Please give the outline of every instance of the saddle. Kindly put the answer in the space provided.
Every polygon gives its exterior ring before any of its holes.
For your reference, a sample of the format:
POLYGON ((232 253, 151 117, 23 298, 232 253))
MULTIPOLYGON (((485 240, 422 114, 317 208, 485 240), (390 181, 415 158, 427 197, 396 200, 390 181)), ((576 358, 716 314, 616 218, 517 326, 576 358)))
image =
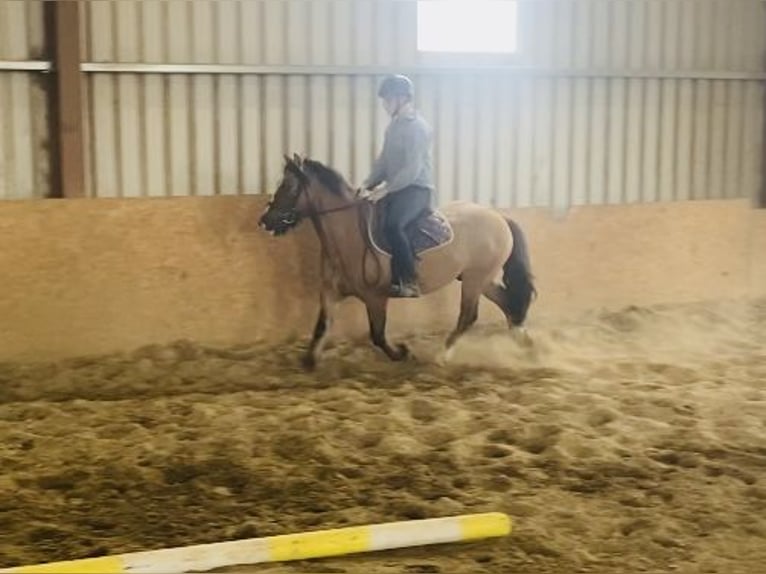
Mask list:
MULTIPOLYGON (((404 229, 415 256, 431 249, 450 243, 454 237, 453 229, 446 217, 440 211, 429 208, 425 210, 404 229)), ((391 247, 385 235, 386 211, 384 204, 378 203, 372 205, 369 223, 370 240, 376 248, 390 256, 391 252, 391 247)))

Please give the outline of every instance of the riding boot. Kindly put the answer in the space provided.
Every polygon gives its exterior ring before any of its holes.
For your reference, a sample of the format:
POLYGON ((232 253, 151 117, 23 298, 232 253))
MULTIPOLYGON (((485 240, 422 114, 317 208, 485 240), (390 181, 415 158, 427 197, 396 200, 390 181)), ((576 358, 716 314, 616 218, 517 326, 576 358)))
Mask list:
POLYGON ((421 295, 419 286, 416 281, 412 280, 408 281, 401 281, 392 283, 390 292, 390 296, 396 298, 417 298, 421 295))

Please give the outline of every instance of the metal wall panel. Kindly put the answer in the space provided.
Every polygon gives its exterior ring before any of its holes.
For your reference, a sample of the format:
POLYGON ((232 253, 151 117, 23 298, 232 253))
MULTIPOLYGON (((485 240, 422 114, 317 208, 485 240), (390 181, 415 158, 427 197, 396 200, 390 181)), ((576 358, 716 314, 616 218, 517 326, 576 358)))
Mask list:
POLYGON ((22 199, 48 196, 50 191, 48 148, 47 102, 44 83, 47 79, 37 71, 22 71, 30 64, 40 63, 43 59, 43 7, 41 1, 6 1, 0 1, 0 60, 5 63, 4 69, 0 69, 0 199, 22 199))
MULTIPOLYGON (((416 0, 84 0, 83 17, 89 37, 101 33, 107 42, 83 41, 83 60, 90 62, 140 62, 173 64, 318 65, 391 65, 414 66, 428 61, 416 51, 416 0), (153 39, 160 39, 162 50, 149 54, 141 48, 153 39)), ((764 30, 763 0, 519 0, 519 51, 513 61, 523 66, 657 70, 662 69, 711 70, 763 70, 764 30)), ((39 0, 24 2, 4 0, 4 4, 40 4, 39 0)))
POLYGON ((283 153, 302 152, 333 165, 355 184, 362 180, 380 144, 386 121, 374 96, 381 66, 403 68, 416 76, 419 107, 436 128, 435 161, 441 201, 464 198, 502 206, 554 206, 750 196, 759 185, 759 159, 762 155, 763 72, 766 49, 766 2, 759 0, 529 0, 519 1, 519 52, 510 58, 462 58, 417 54, 415 0, 192 0, 145 0, 141 2, 87 2, 83 17, 87 27, 83 58, 90 63, 260 66, 256 70, 216 68, 214 73, 89 73, 86 78, 90 196, 146 196, 254 193, 273 190, 280 176, 283 153), (294 69, 289 66, 333 66, 333 70, 294 69), (496 66, 481 72, 483 64, 496 66))
POLYGON ((43 25, 43 0, 1 0, 0 6, 0 60, 23 61, 42 60, 44 48, 43 25))
POLYGON ((333 64, 338 65, 403 64, 415 62, 416 50, 406 45, 415 32, 415 5, 413 1, 359 0, 84 0, 83 20, 91 38, 95 31, 109 39, 108 43, 83 41, 83 60, 90 62, 143 62, 158 63, 312 65, 333 64), (150 35, 166 31, 163 51, 138 59, 132 45, 145 43, 150 35))

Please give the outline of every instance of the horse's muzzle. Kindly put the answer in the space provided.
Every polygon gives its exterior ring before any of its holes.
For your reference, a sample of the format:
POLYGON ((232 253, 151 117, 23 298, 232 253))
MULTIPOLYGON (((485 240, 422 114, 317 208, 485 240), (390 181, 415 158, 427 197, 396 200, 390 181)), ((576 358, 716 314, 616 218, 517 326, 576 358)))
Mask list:
POLYGON ((268 231, 273 235, 277 236, 282 235, 297 225, 299 221, 298 215, 295 211, 279 212, 272 211, 267 208, 267 211, 263 214, 259 220, 259 227, 268 231))

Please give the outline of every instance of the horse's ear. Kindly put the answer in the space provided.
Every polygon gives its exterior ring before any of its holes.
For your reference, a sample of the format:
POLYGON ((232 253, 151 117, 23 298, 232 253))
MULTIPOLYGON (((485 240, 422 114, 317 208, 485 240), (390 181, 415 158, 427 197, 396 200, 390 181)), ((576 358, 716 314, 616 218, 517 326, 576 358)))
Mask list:
POLYGON ((290 172, 299 178, 304 182, 308 180, 307 176, 303 168, 302 159, 296 153, 292 159, 288 155, 284 154, 283 155, 286 163, 285 170, 290 172))

